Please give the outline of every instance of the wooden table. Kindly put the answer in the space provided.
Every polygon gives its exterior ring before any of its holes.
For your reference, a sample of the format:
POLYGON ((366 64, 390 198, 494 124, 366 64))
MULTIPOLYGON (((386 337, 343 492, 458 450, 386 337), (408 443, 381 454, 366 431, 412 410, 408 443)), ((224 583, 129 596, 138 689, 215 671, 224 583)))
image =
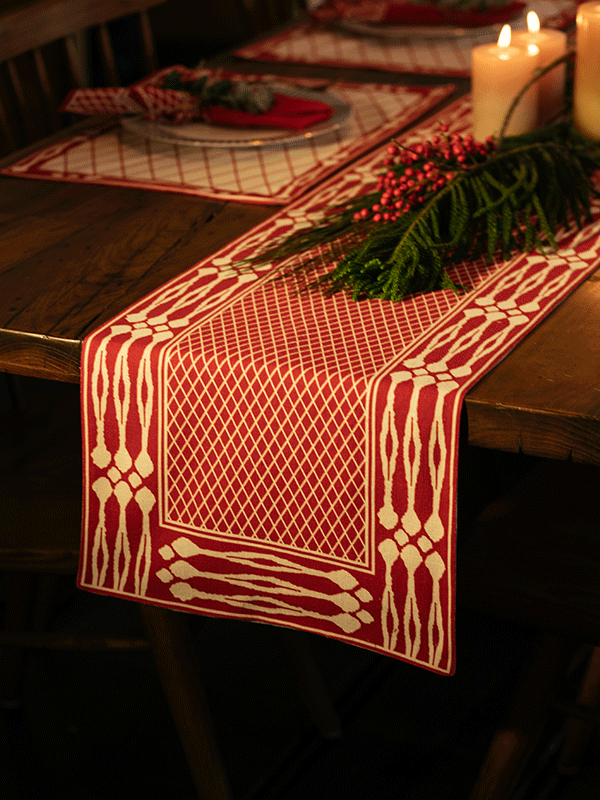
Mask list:
MULTIPOLYGON (((147 190, 0 177, 0 371, 78 383, 82 339, 102 322, 274 213, 277 207, 225 202, 147 190)), ((469 393, 466 399, 469 439, 473 445, 554 458, 600 463, 600 273, 599 269, 469 393)), ((277 72, 373 81, 375 73, 277 65, 277 72)), ((417 79, 377 73, 377 80, 395 82, 441 83, 440 79, 417 79)), ((273 65, 245 65, 246 70, 274 71, 273 65)), ((461 93, 469 84, 455 80, 461 93)))

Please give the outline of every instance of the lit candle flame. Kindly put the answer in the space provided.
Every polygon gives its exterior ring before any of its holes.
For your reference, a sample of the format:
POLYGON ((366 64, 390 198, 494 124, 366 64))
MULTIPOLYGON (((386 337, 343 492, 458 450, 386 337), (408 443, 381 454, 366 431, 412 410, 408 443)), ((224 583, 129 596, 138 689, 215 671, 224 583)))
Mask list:
POLYGON ((540 21, 538 15, 533 11, 529 11, 527 14, 527 25, 529 33, 538 32, 540 29, 540 21))
POLYGON ((497 43, 499 47, 508 47, 511 42, 511 28, 509 24, 505 24, 502 28, 497 43))

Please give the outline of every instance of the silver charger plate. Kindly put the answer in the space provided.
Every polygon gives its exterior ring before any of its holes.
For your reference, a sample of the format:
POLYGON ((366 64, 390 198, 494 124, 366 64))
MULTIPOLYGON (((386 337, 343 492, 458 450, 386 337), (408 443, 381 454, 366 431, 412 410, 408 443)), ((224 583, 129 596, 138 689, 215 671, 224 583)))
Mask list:
MULTIPOLYGON (((491 41, 497 38, 502 28, 504 23, 499 23, 488 26, 472 28, 445 26, 392 25, 362 22, 351 20, 337 20, 335 24, 341 29, 354 34, 383 38, 391 41, 412 40, 450 40, 470 37, 482 43, 487 40, 491 41)), ((535 11, 538 15, 542 26, 562 12, 576 7, 574 0, 530 0, 525 9, 509 21, 513 30, 527 30, 526 16, 528 11, 535 11)))
MULTIPOLYGON (((458 39, 468 37, 480 39, 497 37, 504 23, 499 23, 488 26, 470 28, 435 25, 426 26, 412 25, 392 25, 363 22, 352 20, 337 20, 335 25, 346 32, 391 40, 424 39, 458 39)), ((526 16, 525 12, 522 12, 510 21, 511 26, 520 27, 526 16)))
POLYGON ((332 107, 334 112, 329 119, 306 128, 300 131, 274 128, 247 128, 213 125, 201 121, 179 124, 172 124, 145 119, 143 116, 121 117, 121 124, 127 130, 144 138, 174 144, 199 147, 224 148, 242 148, 275 147, 303 142, 339 129, 352 116, 352 108, 348 103, 332 95, 319 91, 312 91, 297 87, 278 87, 272 87, 279 93, 298 98, 318 100, 332 107))

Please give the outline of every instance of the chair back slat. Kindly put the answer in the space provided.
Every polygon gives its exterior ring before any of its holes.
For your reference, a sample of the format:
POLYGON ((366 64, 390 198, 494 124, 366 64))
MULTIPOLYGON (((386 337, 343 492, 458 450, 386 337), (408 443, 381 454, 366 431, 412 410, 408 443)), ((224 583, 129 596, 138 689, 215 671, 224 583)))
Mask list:
POLYGON ((81 38, 76 34, 72 34, 64 38, 64 43, 68 61, 74 86, 74 88, 83 88, 89 83, 88 72, 85 66, 85 51, 82 45, 81 38))
POLYGON ((145 66, 148 73, 155 71, 158 67, 154 38, 150 21, 149 14, 145 8, 140 13, 140 24, 143 55, 145 59, 145 66))
POLYGON ((117 86, 121 83, 116 63, 115 56, 109 31, 106 23, 99 24, 99 39, 102 58, 104 69, 108 78, 108 85, 117 86))
POLYGON ((33 104, 32 92, 26 92, 21 77, 21 73, 16 63, 16 59, 9 59, 6 64, 9 81, 8 89, 14 99, 15 111, 17 115, 17 121, 13 126, 13 138, 18 142, 24 137, 26 141, 34 141, 37 135, 37 118, 39 118, 39 96, 33 104), (25 114, 19 114, 17 110, 27 108, 31 111, 25 114))
POLYGON ((45 61, 42 53, 40 49, 36 48, 33 52, 34 61, 41 92, 44 102, 46 115, 50 126, 53 132, 60 130, 61 126, 61 121, 58 113, 55 93, 52 87, 45 61))
POLYGON ((27 100, 22 85, 18 69, 15 64, 14 59, 10 58, 7 62, 7 69, 13 91, 17 101, 21 105, 27 105, 27 100))
POLYGON ((14 133, 14 123, 9 118, 7 111, 7 104, 5 98, 5 92, 3 91, 0 100, 0 150, 9 153, 18 148, 16 137, 14 133))

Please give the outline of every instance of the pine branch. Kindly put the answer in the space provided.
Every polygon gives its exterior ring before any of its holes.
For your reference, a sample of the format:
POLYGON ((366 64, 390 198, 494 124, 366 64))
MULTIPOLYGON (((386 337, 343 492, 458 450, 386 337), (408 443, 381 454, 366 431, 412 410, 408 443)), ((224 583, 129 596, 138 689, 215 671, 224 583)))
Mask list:
POLYGON ((274 102, 274 94, 272 88, 262 83, 251 83, 243 81, 233 81, 227 78, 211 80, 205 75, 189 80, 183 80, 179 70, 173 70, 164 77, 161 88, 187 92, 198 98, 200 108, 207 106, 216 105, 255 114, 263 113, 271 108, 274 102))
MULTIPOLYGON (((355 300, 370 298, 398 300, 410 293, 450 288, 457 292, 466 288, 454 283, 447 270, 467 258, 506 259, 518 251, 557 249, 556 235, 559 228, 581 227, 591 219, 591 198, 596 192, 591 179, 600 166, 600 142, 589 142, 566 121, 521 136, 505 136, 507 122, 528 84, 513 102, 498 141, 474 142, 471 136, 446 135, 446 126, 440 126, 441 136, 411 149, 395 143, 388 148, 388 156, 382 164, 388 169, 379 175, 375 188, 325 212, 322 221, 270 246, 251 259, 250 263, 274 263, 280 267, 279 277, 300 279, 304 289, 330 292, 349 291, 355 300), (323 266, 324 260, 333 266, 329 272, 314 277, 314 269, 323 266)), ((536 79, 571 57, 571 52, 539 72, 536 79)))

